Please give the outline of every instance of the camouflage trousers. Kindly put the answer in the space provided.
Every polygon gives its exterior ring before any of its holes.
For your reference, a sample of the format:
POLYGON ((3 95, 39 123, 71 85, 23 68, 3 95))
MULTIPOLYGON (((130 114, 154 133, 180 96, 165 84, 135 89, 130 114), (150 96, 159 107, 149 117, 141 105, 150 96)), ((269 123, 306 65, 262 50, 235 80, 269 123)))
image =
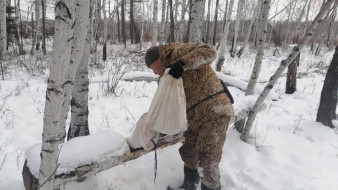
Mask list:
POLYGON ((198 123, 198 121, 189 121, 189 126, 187 130, 184 134, 185 138, 185 143, 181 146, 179 150, 181 157, 184 162, 185 166, 191 169, 197 170, 199 166, 203 170, 201 178, 202 183, 211 188, 216 188, 220 186, 220 181, 219 164, 221 160, 222 154, 222 148, 224 144, 226 137, 226 131, 228 127, 230 118, 228 116, 220 115, 209 120, 199 121, 203 123, 198 123))

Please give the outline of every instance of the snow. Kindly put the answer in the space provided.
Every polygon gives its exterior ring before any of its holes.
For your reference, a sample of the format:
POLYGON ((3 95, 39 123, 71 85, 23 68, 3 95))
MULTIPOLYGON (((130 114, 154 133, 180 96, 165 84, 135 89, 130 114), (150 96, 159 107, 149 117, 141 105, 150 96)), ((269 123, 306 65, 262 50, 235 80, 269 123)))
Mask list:
MULTIPOLYGON (((102 131, 95 134, 87 136, 74 138, 60 145, 59 148, 60 152, 58 162, 60 164, 57 170, 56 174, 65 173, 71 171, 75 168, 81 165, 89 164, 95 162, 102 161, 105 157, 112 156, 121 156, 128 152, 129 148, 125 139, 119 133, 111 131, 102 131)), ((38 173, 40 165, 40 160, 41 144, 39 143, 29 148, 26 153, 27 165, 34 176, 38 178, 38 173)))
MULTIPOLYGON (((322 87, 328 65, 332 59, 333 51, 325 51, 319 56, 314 56, 307 47, 301 54, 301 62, 298 69, 300 77, 297 81, 297 91, 291 95, 285 95, 285 76, 280 78, 272 91, 275 95, 266 101, 267 109, 258 114, 248 143, 241 142, 237 131, 231 125, 228 130, 222 158, 220 165, 221 181, 224 189, 235 190, 283 190, 287 189, 336 190, 338 185, 337 175, 338 169, 338 120, 333 121, 336 128, 332 129, 315 121, 322 87)), ((26 157, 31 160, 29 164, 38 168, 40 146, 36 143, 41 143, 41 139, 46 86, 47 70, 35 70, 35 76, 28 74, 27 70, 13 60, 7 68, 5 80, 0 82, 0 190, 24 190, 21 171, 26 157), (25 155, 26 151, 33 153, 25 155)), ((153 96, 157 87, 157 82, 136 81, 132 82, 120 81, 115 94, 106 94, 107 80, 109 76, 108 69, 91 67, 89 76, 91 81, 89 92, 89 125, 91 136, 76 138, 63 145, 60 161, 66 160, 63 169, 68 169, 80 163, 85 163, 102 158, 106 155, 113 154, 121 155, 126 150, 124 138, 130 136, 139 117, 148 110, 153 96), (74 150, 74 146, 81 147, 74 150), (90 152, 79 148, 85 148, 90 152)), ((156 182, 154 184, 154 154, 150 153, 137 159, 88 177, 82 182, 70 182, 60 189, 75 190, 105 190, 109 189, 130 190, 152 190, 165 189, 170 184, 177 184, 183 182, 183 164, 178 152, 179 144, 157 151, 158 166, 156 182)), ((230 58, 227 52, 223 73, 231 78, 237 86, 245 87, 249 79, 255 56, 254 52, 248 48, 241 58, 230 58)), ((281 56, 272 56, 274 48, 266 50, 259 82, 262 89, 282 60, 291 50, 280 50, 281 56)), ((236 87, 228 87, 235 100, 234 106, 236 111, 247 108, 254 103, 259 94, 260 90, 251 96, 244 97, 244 92, 236 87)), ((144 76, 154 77, 148 68, 136 67, 131 69, 125 77, 144 76)), ((115 51, 123 49, 123 45, 110 47, 115 51)), ((127 61, 132 62, 133 58, 126 56, 127 61)), ((26 64, 31 68, 35 64, 26 64)), ((136 63, 142 65, 141 61, 136 63)))

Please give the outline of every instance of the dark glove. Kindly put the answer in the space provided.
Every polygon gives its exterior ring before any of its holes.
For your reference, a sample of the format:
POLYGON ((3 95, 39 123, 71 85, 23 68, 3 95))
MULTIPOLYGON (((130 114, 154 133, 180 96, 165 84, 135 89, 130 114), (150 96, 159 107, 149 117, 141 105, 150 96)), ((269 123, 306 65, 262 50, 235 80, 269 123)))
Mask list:
POLYGON ((185 63, 181 60, 180 60, 176 62, 170 66, 172 68, 169 70, 169 74, 172 76, 177 79, 181 77, 184 71, 182 67, 184 64, 185 63))

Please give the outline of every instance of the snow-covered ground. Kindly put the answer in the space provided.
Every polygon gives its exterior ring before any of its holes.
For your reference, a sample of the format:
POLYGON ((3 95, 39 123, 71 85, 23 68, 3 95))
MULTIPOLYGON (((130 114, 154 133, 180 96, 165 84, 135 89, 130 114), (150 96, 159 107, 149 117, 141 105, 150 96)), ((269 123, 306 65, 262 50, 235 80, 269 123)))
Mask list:
MULTIPOLYGON (((338 186, 338 132, 315 121, 322 87, 328 65, 332 59, 333 51, 322 51, 321 55, 316 57, 306 49, 301 54, 301 62, 299 68, 299 77, 297 83, 297 91, 291 95, 285 95, 285 76, 280 79, 273 89, 278 98, 277 101, 268 100, 268 108, 257 116, 249 143, 245 143, 240 140, 238 132, 231 125, 227 132, 227 139, 223 149, 223 157, 220 165, 221 179, 224 189, 253 190, 284 190, 288 189, 303 190, 336 190, 338 186)), ((50 64, 51 58, 32 58, 28 56, 12 60, 12 64, 7 67, 5 81, 0 80, 0 190, 24 190, 21 173, 25 158, 25 153, 29 147, 41 141, 46 85, 46 80, 48 73, 44 65, 50 64), (22 61, 28 68, 24 67, 18 60, 22 61)), ((115 94, 106 94, 106 83, 102 81, 107 81, 114 69, 111 65, 122 60, 133 65, 129 70, 139 76, 136 71, 146 72, 146 76, 154 76, 143 66, 142 57, 134 57, 127 53, 119 52, 120 46, 111 46, 111 55, 118 55, 118 59, 112 59, 99 68, 90 65, 89 122, 91 135, 108 130, 117 132, 124 137, 130 136, 137 120, 148 109, 157 86, 157 82, 132 82, 120 81, 115 94)), ((71 182, 65 185, 64 189, 71 190, 105 190, 109 189, 130 190, 158 190, 165 189, 170 184, 181 183, 183 179, 183 165, 178 152, 179 144, 158 151, 158 165, 156 182, 154 184, 154 153, 149 154, 127 163, 86 178, 84 182, 71 182)), ((231 58, 227 55, 223 71, 228 75, 245 81, 249 78, 255 55, 253 51, 249 50, 240 58, 231 58)), ((263 87, 279 65, 280 61, 288 55, 289 50, 276 57, 272 56, 274 49, 270 48, 266 53, 259 81, 263 87)), ((229 87, 237 104, 244 95, 242 91, 234 87, 229 87)))

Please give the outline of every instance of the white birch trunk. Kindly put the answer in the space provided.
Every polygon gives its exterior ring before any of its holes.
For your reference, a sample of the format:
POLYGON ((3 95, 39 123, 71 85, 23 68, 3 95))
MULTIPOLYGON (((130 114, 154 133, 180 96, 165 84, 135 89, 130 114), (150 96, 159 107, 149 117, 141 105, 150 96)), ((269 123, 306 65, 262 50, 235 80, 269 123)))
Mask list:
POLYGON ((309 2, 306 15, 305 20, 305 22, 303 30, 301 36, 304 36, 306 31, 307 31, 307 25, 310 9, 312 0, 309 0, 309 2))
POLYGON ((161 22, 160 37, 160 44, 163 44, 164 42, 165 26, 166 22, 165 17, 166 4, 166 0, 162 0, 162 9, 161 22))
POLYGON ((225 17, 223 27, 221 39, 220 44, 219 56, 216 67, 216 70, 220 72, 223 65, 225 59, 226 47, 226 42, 229 28, 231 21, 232 11, 234 3, 234 0, 230 0, 229 6, 226 17, 225 17))
POLYGON ((1 50, 0 54, 3 55, 6 50, 7 42, 7 38, 6 21, 6 1, 2 0, 0 2, 0 52, 1 50))
POLYGON ((142 7, 142 11, 141 24, 140 39, 140 51, 142 48, 143 41, 144 29, 144 4, 145 3, 141 2, 142 7))
POLYGON ((298 55, 303 48, 307 43, 308 41, 312 36, 317 27, 320 22, 328 13, 329 12, 332 5, 336 0, 327 0, 327 1, 321 8, 319 12, 309 27, 305 36, 303 36, 302 40, 289 56, 281 62, 281 64, 275 73, 270 79, 270 80, 257 100, 251 111, 249 112, 249 116, 242 134, 240 138, 245 142, 248 140, 253 123, 257 114, 257 109, 261 106, 271 90, 277 81, 286 69, 298 55))
POLYGON ((192 42, 197 42, 202 40, 202 29, 204 13, 205 4, 205 0, 193 0, 192 3, 191 20, 189 37, 189 41, 192 42))
POLYGON ((291 26, 292 23, 291 23, 293 15, 294 15, 295 8, 297 4, 297 1, 299 0, 295 0, 294 3, 295 3, 293 7, 291 5, 289 14, 288 19, 287 23, 288 21, 288 23, 286 31, 285 39, 284 39, 283 43, 286 44, 286 41, 287 43, 289 33, 291 26))
MULTIPOLYGON (((89 112, 88 107, 88 93, 89 89, 88 68, 88 60, 90 53, 91 37, 92 39, 91 32, 92 29, 90 24, 89 29, 87 33, 86 39, 86 43, 84 47, 82 58, 76 73, 75 81, 74 86, 72 91, 71 110, 71 119, 67 139, 68 140, 74 137, 81 136, 89 135, 88 116, 89 112)), ((89 18, 89 24, 92 20, 92 7, 90 7, 89 18)), ((90 0, 91 3, 94 0, 90 0)))
POLYGON ((243 16, 243 6, 245 1, 243 0, 239 0, 238 3, 237 10, 237 14, 235 24, 234 38, 231 51, 231 57, 234 57, 236 53, 237 45, 237 39, 239 31, 239 26, 243 16))
POLYGON ((252 95, 254 92, 255 87, 258 79, 264 54, 264 50, 266 39, 267 27, 269 14, 271 2, 271 0, 264 0, 263 4, 262 13, 262 14, 260 18, 258 38, 259 43, 258 43, 257 47, 257 51, 254 65, 253 69, 247 89, 245 95, 252 95))
POLYGON ((73 29, 74 34, 71 53, 71 57, 69 62, 69 66, 66 77, 66 82, 64 85, 64 101, 62 109, 62 115, 60 125, 60 139, 64 141, 66 134, 65 127, 70 105, 71 96, 75 79, 76 73, 82 58, 86 43, 86 39, 87 33, 89 29, 89 10, 90 4, 89 0, 76 0, 77 3, 75 7, 75 23, 73 29))
POLYGON ((306 4, 304 5, 302 10, 299 15, 296 21, 296 27, 297 27, 295 31, 294 36, 294 43, 297 43, 297 41, 296 42, 295 40, 297 40, 298 36, 301 30, 301 21, 305 13, 305 10, 308 0, 304 3, 306 4))
POLYGON ((39 173, 39 185, 41 190, 49 190, 53 189, 54 172, 57 168, 58 153, 59 151, 58 146, 62 140, 60 138, 61 118, 63 110, 62 106, 64 102, 64 86, 67 82, 66 77, 71 57, 71 50, 72 44, 73 32, 72 28, 74 21, 74 9, 75 1, 71 0, 64 1, 58 0, 55 6, 55 27, 53 61, 51 68, 50 75, 47 84, 46 101, 44 115, 42 140, 41 161, 39 173))
POLYGON ((258 14, 257 14, 259 9, 260 1, 261 0, 259 0, 257 5, 256 6, 255 10, 254 8, 252 14, 252 18, 249 24, 247 32, 245 36, 245 40, 244 40, 242 48, 241 48, 237 54, 238 57, 240 57, 243 53, 247 47, 248 45, 248 43, 251 33, 252 30, 251 29, 253 25, 253 24, 257 18, 258 14))
POLYGON ((36 18, 35 25, 35 30, 36 30, 34 34, 31 50, 31 55, 35 55, 37 41, 39 40, 40 32, 40 14, 41 6, 41 2, 40 0, 36 0, 35 3, 35 20, 36 18))
POLYGON ((157 43, 157 24, 158 8, 158 0, 154 0, 153 5, 153 16, 152 31, 152 46, 155 46, 157 43))
POLYGON ((15 7, 15 23, 17 26, 17 32, 18 36, 17 37, 17 41, 19 52, 19 54, 22 54, 23 52, 23 45, 20 40, 21 39, 20 22, 20 0, 16 0, 14 1, 15 7))
POLYGON ((183 41, 184 35, 184 20, 185 22, 184 17, 187 9, 186 7, 187 5, 186 0, 183 0, 182 3, 181 16, 179 25, 178 34, 177 40, 182 41, 183 41))

